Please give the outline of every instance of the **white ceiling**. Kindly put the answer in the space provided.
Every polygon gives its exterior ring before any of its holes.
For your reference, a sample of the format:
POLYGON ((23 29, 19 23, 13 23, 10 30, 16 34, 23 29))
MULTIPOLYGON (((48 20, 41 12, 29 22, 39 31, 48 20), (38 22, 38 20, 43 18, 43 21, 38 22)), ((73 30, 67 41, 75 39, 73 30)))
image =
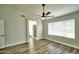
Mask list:
MULTIPOLYGON (((54 16, 56 17, 68 14, 74 12, 79 11, 79 4, 46 4, 45 7, 45 12, 51 11, 49 12, 51 12, 50 16, 52 15, 56 15, 54 16)), ((25 13, 26 13, 31 16, 31 18, 37 17, 35 18, 39 17, 36 15, 41 15, 42 13, 42 8, 41 4, 15 4, 13 5, 8 5, 14 8, 18 9, 24 12, 25 13)))

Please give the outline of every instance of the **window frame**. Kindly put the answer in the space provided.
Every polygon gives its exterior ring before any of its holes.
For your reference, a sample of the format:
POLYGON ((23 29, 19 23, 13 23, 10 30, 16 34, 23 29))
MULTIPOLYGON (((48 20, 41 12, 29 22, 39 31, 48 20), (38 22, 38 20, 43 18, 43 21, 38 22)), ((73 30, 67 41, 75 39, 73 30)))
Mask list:
MULTIPOLYGON (((74 23, 73 27, 74 25, 73 34, 72 40, 73 39, 75 39, 75 19, 70 19, 68 20, 58 21, 54 22, 56 21, 52 22, 48 22, 48 35, 53 36, 51 35, 55 36, 68 38, 72 38, 70 37, 68 37, 64 35, 65 36, 61 35, 51 34, 49 34, 49 24, 53 23, 62 22, 68 21, 66 22, 74 20, 72 21, 74 21, 73 25, 74 23)), ((52 31, 51 30, 51 32, 52 32, 52 31)))

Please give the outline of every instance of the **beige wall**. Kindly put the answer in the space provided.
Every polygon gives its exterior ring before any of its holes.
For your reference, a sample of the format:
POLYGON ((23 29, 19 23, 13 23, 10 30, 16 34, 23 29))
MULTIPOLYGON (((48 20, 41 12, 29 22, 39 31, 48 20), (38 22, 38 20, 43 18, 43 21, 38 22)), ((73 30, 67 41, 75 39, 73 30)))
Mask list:
POLYGON ((70 14, 59 17, 48 20, 45 20, 43 25, 43 29, 44 33, 42 34, 44 34, 44 38, 48 38, 49 40, 57 42, 71 46, 77 48, 79 48, 79 12, 75 12, 75 13, 70 14), (48 25, 46 25, 50 22, 53 22, 65 20, 73 19, 74 17, 75 19, 75 36, 76 38, 74 40, 72 39, 61 37, 56 36, 52 35, 48 35, 48 25))

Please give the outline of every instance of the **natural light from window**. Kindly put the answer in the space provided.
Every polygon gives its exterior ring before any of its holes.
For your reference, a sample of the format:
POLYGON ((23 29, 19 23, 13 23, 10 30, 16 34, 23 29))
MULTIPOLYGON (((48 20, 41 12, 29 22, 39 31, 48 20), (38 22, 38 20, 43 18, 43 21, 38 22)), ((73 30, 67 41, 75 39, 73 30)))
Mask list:
POLYGON ((29 23, 29 35, 31 35, 32 37, 33 33, 33 25, 37 25, 37 22, 35 21, 30 20, 29 23))
POLYGON ((48 35, 54 35, 64 37, 75 39, 75 19, 72 19, 63 21, 55 22, 48 23, 48 35))

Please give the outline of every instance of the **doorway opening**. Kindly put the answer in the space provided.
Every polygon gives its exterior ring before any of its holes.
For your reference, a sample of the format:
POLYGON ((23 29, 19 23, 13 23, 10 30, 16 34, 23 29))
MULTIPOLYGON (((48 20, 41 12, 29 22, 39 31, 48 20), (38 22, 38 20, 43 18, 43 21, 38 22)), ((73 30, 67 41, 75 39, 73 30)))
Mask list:
POLYGON ((32 20, 30 20, 29 23, 29 37, 33 36, 33 26, 36 25, 37 27, 37 22, 32 20))

